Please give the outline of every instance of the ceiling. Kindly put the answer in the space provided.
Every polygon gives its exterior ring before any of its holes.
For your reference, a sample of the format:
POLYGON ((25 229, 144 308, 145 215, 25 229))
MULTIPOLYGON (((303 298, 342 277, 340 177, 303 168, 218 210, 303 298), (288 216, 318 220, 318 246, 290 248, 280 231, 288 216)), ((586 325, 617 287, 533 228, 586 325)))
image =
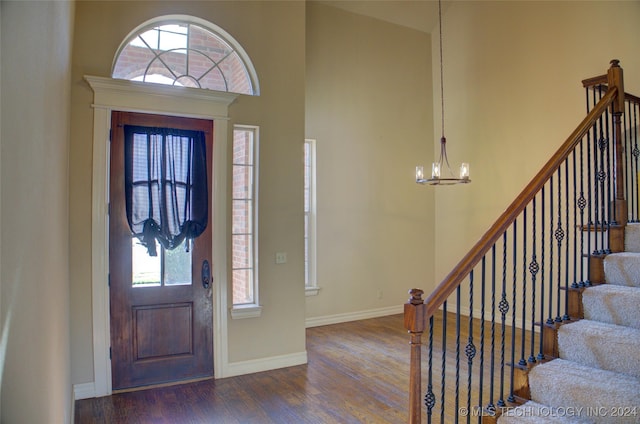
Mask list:
MULTIPOLYGON (((438 18, 438 2, 434 0, 318 0, 319 3, 342 9, 346 11, 371 17, 424 32, 430 33, 437 24, 438 18)), ((443 9, 447 8, 443 4, 443 9)))

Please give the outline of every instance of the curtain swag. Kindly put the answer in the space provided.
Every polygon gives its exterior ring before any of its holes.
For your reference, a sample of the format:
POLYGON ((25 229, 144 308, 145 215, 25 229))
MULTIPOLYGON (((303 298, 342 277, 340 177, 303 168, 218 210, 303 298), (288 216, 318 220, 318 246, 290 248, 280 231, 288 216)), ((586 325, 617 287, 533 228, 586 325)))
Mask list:
POLYGON ((189 241, 198 237, 206 229, 208 217, 208 196, 205 136, 203 132, 165 128, 159 128, 125 125, 125 186, 127 219, 132 232, 147 249, 150 256, 157 256, 156 240, 166 249, 174 249, 186 239, 186 249, 189 250, 189 241))

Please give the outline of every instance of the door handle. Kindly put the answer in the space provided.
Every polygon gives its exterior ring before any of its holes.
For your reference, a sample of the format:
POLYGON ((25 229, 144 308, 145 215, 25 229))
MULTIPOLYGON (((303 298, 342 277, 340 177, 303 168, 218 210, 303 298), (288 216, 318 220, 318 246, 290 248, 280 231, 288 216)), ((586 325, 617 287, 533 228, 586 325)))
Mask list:
POLYGON ((203 262, 201 272, 201 278, 202 284, 205 289, 208 289, 212 280, 211 275, 211 271, 210 266, 208 260, 205 259, 203 262))

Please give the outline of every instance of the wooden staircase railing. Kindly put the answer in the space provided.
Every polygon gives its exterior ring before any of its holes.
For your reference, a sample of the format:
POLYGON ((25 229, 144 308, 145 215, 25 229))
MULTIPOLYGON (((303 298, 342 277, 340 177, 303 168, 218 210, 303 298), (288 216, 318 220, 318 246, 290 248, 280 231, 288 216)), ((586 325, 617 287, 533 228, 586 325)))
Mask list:
POLYGON ((637 179, 639 150, 637 146, 639 98, 624 94, 623 73, 617 60, 613 60, 607 74, 583 81, 587 94, 588 114, 557 151, 482 237, 424 301, 421 289, 412 289, 404 310, 404 324, 410 335, 411 350, 409 424, 421 423, 424 415, 429 423, 438 418, 443 421, 495 419, 503 408, 518 404, 526 395, 520 372, 553 355, 545 343, 545 329, 571 319, 568 307, 570 289, 591 285, 604 254, 624 249, 624 227, 628 221, 638 221, 638 188, 637 179), (423 343, 427 350, 427 366, 423 373, 422 365, 423 343), (422 393, 422 379, 427 379, 427 391, 422 393), (636 203, 627 208, 628 197, 636 203), (460 338, 467 339, 463 347, 460 338))

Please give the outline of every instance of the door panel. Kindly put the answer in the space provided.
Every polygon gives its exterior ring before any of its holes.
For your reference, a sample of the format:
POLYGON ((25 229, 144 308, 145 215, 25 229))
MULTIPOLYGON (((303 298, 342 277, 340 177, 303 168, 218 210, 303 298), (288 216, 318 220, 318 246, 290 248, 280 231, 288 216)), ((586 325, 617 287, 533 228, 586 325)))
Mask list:
POLYGON ((114 390, 181 380, 213 376, 213 325, 210 280, 203 284, 201 271, 204 261, 211 263, 211 206, 206 231, 193 241, 191 249, 191 282, 169 274, 177 269, 184 271, 184 265, 171 265, 177 255, 172 253, 185 247, 180 246, 166 254, 164 249, 158 249, 159 256, 150 261, 145 251, 135 250, 136 276, 134 283, 132 258, 136 243, 127 222, 125 200, 124 155, 124 125, 171 128, 204 131, 206 135, 207 167, 209 195, 211 200, 212 175, 211 170, 213 139, 213 121, 124 112, 113 112, 110 175, 110 205, 109 246, 112 368, 112 386, 114 390), (161 267, 158 272, 147 272, 146 268, 161 267))

